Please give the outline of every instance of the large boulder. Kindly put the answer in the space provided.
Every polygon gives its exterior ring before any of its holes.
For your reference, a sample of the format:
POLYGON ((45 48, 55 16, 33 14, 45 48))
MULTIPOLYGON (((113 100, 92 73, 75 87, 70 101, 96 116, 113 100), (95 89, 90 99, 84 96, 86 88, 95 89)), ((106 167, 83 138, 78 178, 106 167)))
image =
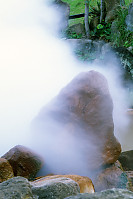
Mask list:
POLYGON ((127 29, 133 32, 133 3, 131 3, 129 7, 128 14, 126 18, 126 21, 127 29))
POLYGON ((113 188, 115 189, 109 189, 104 191, 91 194, 83 193, 82 195, 82 193, 75 196, 73 196, 65 198, 66 199, 121 199, 119 198, 128 199, 133 199, 133 192, 129 191, 126 189, 119 189, 113 188))
POLYGON ((43 162, 41 158, 36 154, 29 149, 23 146, 19 145, 17 145, 11 149, 5 154, 1 157, 7 159, 12 167, 13 168, 14 176, 22 176, 26 178, 31 179, 35 177, 37 173, 40 169, 42 166, 43 162))
POLYGON ((64 198, 69 196, 78 194, 80 191, 78 184, 74 181, 70 179, 65 177, 61 177, 61 178, 50 179, 44 180, 42 179, 31 182, 32 187, 32 191, 34 195, 36 195, 41 199, 45 198, 46 199, 64 199, 64 198))
POLYGON ((31 189, 31 186, 27 179, 26 179, 22 177, 15 177, 13 178, 12 178, 2 183, 0 183, 0 199, 37 199, 37 197, 33 197, 31 189))
POLYGON ((39 181, 43 181, 53 179, 60 178, 64 177, 69 178, 73 180, 79 185, 80 189, 80 193, 94 193, 94 186, 90 178, 84 176, 74 175, 51 175, 53 176, 48 176, 40 178, 38 181, 41 180, 39 181))
POLYGON ((117 162, 112 165, 111 165, 103 170, 103 171, 100 172, 98 176, 97 176, 93 182, 95 187, 95 188, 96 191, 100 191, 113 188, 129 188, 129 182, 127 176, 127 175, 122 169, 121 165, 118 160, 117 162))
MULTIPOLYGON (((60 134, 64 135, 64 140, 66 135, 68 135, 66 139, 69 139, 69 135, 71 135, 72 135, 74 140, 78 140, 76 147, 81 149, 85 157, 85 161, 87 162, 88 168, 92 169, 97 168, 103 165, 108 164, 114 163, 118 158, 121 151, 121 146, 115 137, 113 132, 114 130, 114 126, 112 117, 113 105, 111 97, 109 92, 107 80, 103 75, 98 72, 94 71, 89 72, 84 72, 80 74, 71 81, 66 87, 62 89, 58 96, 45 107, 41 111, 37 117, 34 121, 34 130, 38 133, 40 130, 40 135, 46 133, 51 135, 51 139, 56 139, 56 134, 57 136, 60 130, 60 134)), ((43 145, 46 140, 44 140, 43 145)))
POLYGON ((13 177, 14 177, 13 169, 12 168, 9 162, 7 162, 9 161, 3 158, 0 158, 0 183, 9 179, 13 177))

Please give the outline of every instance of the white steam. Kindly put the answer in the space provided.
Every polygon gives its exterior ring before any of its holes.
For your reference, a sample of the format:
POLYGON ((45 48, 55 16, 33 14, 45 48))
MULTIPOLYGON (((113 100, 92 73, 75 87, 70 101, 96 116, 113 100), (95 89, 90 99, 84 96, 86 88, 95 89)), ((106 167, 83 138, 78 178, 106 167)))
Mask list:
MULTIPOLYGON (((55 37, 59 29, 60 20, 59 13, 46 5, 46 1, 32 0, 11 0, 1 0, 0 3, 0 155, 2 155, 15 145, 20 144, 31 147, 36 151, 43 155, 42 148, 39 143, 44 143, 40 140, 44 139, 47 147, 47 145, 55 146, 55 151, 62 153, 61 158, 65 158, 62 167, 66 168, 65 157, 69 155, 69 161, 73 159, 74 166, 75 168, 75 162, 79 171, 81 167, 87 168, 81 160, 82 153, 80 153, 80 147, 75 149, 75 144, 74 137, 67 137, 67 133, 60 137, 53 138, 48 134, 46 136, 38 134, 34 136, 30 131, 30 126, 31 122, 35 117, 41 108, 43 106, 56 95, 58 94, 59 90, 63 87, 77 74, 81 71, 93 69, 100 71, 107 77, 111 93, 114 103, 114 121, 116 128, 116 134, 119 139, 121 136, 119 131, 118 135, 118 130, 125 127, 127 123, 126 117, 124 116, 127 106, 125 98, 125 94, 119 83, 116 69, 103 68, 97 64, 89 65, 86 66, 80 63, 73 57, 70 49, 66 42, 55 37), (71 144, 66 148, 62 147, 64 143, 71 139, 71 144), (34 146, 31 141, 33 140, 33 143, 38 142, 34 146)), ((76 144, 80 142, 77 139, 76 144)), ((61 159, 57 160, 59 164, 61 159)))

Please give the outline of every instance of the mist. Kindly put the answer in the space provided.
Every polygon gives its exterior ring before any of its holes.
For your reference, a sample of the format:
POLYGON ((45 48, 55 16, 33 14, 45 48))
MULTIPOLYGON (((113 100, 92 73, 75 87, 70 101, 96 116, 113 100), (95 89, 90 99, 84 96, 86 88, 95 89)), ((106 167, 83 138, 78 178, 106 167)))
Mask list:
MULTIPOLYGON (((40 112, 41 108, 57 95, 62 88, 66 85, 78 74, 83 71, 94 70, 101 72, 107 78, 111 95, 113 100, 114 106, 113 116, 115 127, 115 134, 118 139, 121 140, 123 134, 125 134, 128 123, 125 112, 128 107, 127 93, 121 85, 121 77, 119 77, 119 70, 116 62, 113 62, 113 59, 106 61, 106 67, 99 62, 95 62, 92 64, 83 63, 78 61, 74 56, 72 50, 67 42, 67 41, 58 38, 58 32, 60 28, 60 14, 50 6, 48 6, 48 1, 30 0, 11 0, 13 1, 6 0, 4 1, 0 1, 0 51, 0 137, 0 155, 2 155, 12 147, 18 144, 21 144, 32 149, 44 157, 44 159, 48 161, 48 165, 51 170, 50 165, 54 164, 56 168, 53 172, 57 172, 63 168, 63 173, 75 169, 75 162, 77 166, 75 171, 85 176, 85 172, 80 172, 83 167, 82 171, 86 171, 87 165, 81 160, 84 160, 83 151, 87 149, 83 147, 76 147, 80 145, 81 134, 77 139, 66 132, 62 135, 60 134, 54 137, 50 134, 41 135, 32 133, 31 124, 38 113, 40 112), (50 151, 51 146, 55 156, 60 154, 58 161, 52 160, 53 155, 50 151), (41 141, 45 139, 45 144, 41 141), (69 139, 69 147, 67 143, 69 139), (65 164, 69 162, 70 164, 65 164)), ((59 124, 57 125, 54 124, 54 128, 62 128, 59 124)))

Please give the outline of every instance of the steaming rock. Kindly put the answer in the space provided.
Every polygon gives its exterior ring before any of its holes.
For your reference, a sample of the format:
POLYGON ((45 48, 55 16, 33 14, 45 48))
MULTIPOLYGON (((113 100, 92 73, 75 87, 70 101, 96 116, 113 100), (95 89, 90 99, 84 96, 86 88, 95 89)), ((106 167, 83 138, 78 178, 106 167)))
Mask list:
POLYGON ((49 198, 56 199, 64 199, 64 198, 69 196, 78 194, 80 191, 78 184, 74 181, 68 178, 62 177, 61 178, 51 179, 44 180, 42 179, 34 181, 31 183, 32 187, 32 192, 40 198, 38 199, 44 199, 42 198, 51 199, 49 198))
MULTIPOLYGON (((80 74, 71 81, 66 87, 62 89, 58 96, 46 107, 44 107, 34 122, 34 128, 36 132, 40 131, 42 134, 46 132, 51 134, 51 138, 56 139, 56 135, 61 137, 66 140, 69 140, 66 145, 67 150, 71 147, 71 138, 73 138, 75 142, 77 154, 79 148, 80 154, 81 151, 87 162, 87 167, 91 169, 97 168, 105 164, 110 164, 115 162, 118 158, 120 154, 121 150, 121 146, 115 137, 113 133, 114 127, 112 116, 113 106, 112 100, 109 91, 107 81, 103 75, 98 72, 91 71, 89 72, 84 72, 80 74)), ((65 145, 65 141, 63 144, 65 145)), ((57 140, 58 143, 58 137, 57 140)))
POLYGON ((52 175, 54 176, 49 176, 43 177, 39 180, 42 181, 44 181, 52 179, 60 178, 64 177, 69 178, 73 180, 77 183, 78 183, 78 184, 80 188, 80 193, 94 193, 94 186, 90 178, 84 176, 74 175, 52 175))
POLYGON ((16 146, 10 150, 4 155, 2 157, 8 160, 12 167, 13 168, 14 176, 21 176, 25 177, 29 179, 34 178, 37 173, 40 169, 42 165, 42 159, 34 153, 27 148, 23 146, 19 145, 16 146))
POLYGON ((10 164, 6 159, 2 158, 0 158, 0 183, 9 179, 13 177, 14 177, 13 170, 10 164))
POLYGON ((13 178, 8 180, 2 183, 0 183, 0 199, 34 199, 32 198, 37 199, 37 197, 33 197, 30 184, 27 179, 26 179, 22 177, 15 177, 13 178))
POLYGON ((124 172, 123 172, 121 164, 120 164, 118 160, 116 163, 109 167, 103 170, 96 178, 93 182, 95 187, 96 192, 97 191, 100 191, 113 188, 129 188, 128 184, 129 182, 127 176, 128 175, 124 172))
POLYGON ((83 193, 82 195, 82 193, 75 196, 73 196, 65 198, 66 199, 114 199, 118 198, 116 199, 122 198, 127 199, 131 198, 129 199, 133 199, 133 192, 129 191, 126 189, 117 189, 113 188, 115 189, 109 189, 105 191, 99 192, 92 194, 83 193))

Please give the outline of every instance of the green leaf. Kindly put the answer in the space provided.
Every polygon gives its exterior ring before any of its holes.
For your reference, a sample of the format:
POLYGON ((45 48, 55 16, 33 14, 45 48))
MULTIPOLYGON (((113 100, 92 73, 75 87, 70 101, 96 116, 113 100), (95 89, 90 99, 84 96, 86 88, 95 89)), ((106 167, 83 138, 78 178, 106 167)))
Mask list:
POLYGON ((97 27, 97 29, 103 29, 104 25, 100 24, 98 24, 97 27))

